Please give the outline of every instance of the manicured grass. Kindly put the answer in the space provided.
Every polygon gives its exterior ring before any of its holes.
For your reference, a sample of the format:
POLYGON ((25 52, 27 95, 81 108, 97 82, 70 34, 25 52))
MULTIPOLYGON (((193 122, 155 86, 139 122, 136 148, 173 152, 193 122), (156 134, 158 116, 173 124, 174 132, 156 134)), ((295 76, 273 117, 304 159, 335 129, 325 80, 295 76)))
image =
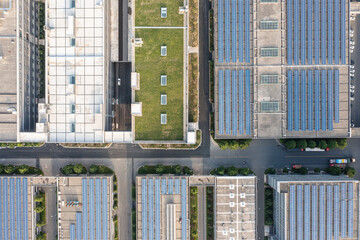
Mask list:
POLYGON ((183 29, 136 29, 136 37, 142 38, 143 42, 143 46, 136 49, 135 66, 136 72, 140 73, 140 90, 136 92, 136 102, 142 102, 142 117, 136 117, 135 124, 136 140, 183 140, 183 29), (160 77, 163 73, 167 75, 167 86, 161 86, 160 81, 160 77), (160 113, 167 113, 167 124, 162 125, 160 122, 160 113), (167 94, 167 105, 160 105, 160 94, 167 94), (163 45, 167 45, 167 57, 160 57, 160 50, 163 45))
POLYGON ((196 143, 194 144, 141 144, 141 147, 147 149, 152 149, 156 148, 165 149, 195 149, 200 145, 201 141, 201 131, 199 130, 198 129, 196 134, 197 136, 196 143))
POLYGON ((193 47, 197 47, 198 45, 198 30, 199 32, 198 25, 199 21, 198 8, 199 5, 198 0, 191 0, 189 3, 189 45, 193 47))
POLYGON ((183 26, 184 22, 184 15, 179 13, 179 7, 184 5, 183 0, 135 0, 135 26, 183 26), (161 18, 161 7, 167 7, 167 18, 161 18))
POLYGON ((198 120, 198 75, 199 71, 198 66, 198 54, 196 53, 191 53, 193 54, 189 54, 189 114, 188 119, 189 117, 189 122, 197 122, 198 120))

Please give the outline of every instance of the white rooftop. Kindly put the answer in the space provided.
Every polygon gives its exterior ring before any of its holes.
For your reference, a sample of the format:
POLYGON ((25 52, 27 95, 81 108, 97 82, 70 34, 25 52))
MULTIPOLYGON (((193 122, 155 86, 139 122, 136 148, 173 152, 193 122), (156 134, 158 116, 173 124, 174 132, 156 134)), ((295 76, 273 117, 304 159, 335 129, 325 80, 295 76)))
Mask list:
POLYGON ((47 0, 47 25, 49 29, 46 36, 47 56, 47 91, 48 96, 47 101, 50 109, 48 118, 49 126, 49 142, 103 142, 104 134, 104 118, 103 116, 104 92, 104 11, 103 0, 75 0, 75 4, 70 0, 47 0), (75 83, 71 82, 75 76, 75 83), (73 44, 75 40, 75 47, 73 44))

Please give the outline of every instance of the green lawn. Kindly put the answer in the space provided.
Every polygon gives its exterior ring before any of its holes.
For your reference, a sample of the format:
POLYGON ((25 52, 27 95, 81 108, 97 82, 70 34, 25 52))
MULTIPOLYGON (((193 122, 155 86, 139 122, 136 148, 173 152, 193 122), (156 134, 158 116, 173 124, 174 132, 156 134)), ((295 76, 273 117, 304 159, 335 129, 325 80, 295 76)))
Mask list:
POLYGON ((142 102, 142 117, 136 117, 135 124, 135 140, 183 140, 183 29, 136 29, 136 37, 142 38, 143 42, 143 47, 136 48, 135 59, 135 64, 136 72, 140 73, 140 90, 136 92, 136 102, 142 102), (160 113, 167 113, 167 125, 161 125, 160 119, 160 113), (160 86, 160 75, 167 74, 167 86, 160 86), (160 94, 167 94, 167 105, 160 106, 160 94), (167 57, 160 57, 160 49, 162 45, 167 45, 167 57))
POLYGON ((135 0, 135 26, 184 26, 184 15, 179 14, 179 7, 184 5, 183 0, 135 0), (161 7, 167 7, 167 18, 161 18, 161 7))

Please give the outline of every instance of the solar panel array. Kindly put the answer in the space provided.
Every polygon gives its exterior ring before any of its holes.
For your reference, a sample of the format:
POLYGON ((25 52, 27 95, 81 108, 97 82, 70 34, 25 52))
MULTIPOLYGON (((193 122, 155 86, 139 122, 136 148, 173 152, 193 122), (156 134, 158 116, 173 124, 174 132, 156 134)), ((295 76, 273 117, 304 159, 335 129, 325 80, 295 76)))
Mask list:
POLYGON ((347 0, 287 0, 287 65, 303 65, 322 64, 346 64, 346 4, 347 0))
POLYGON ((234 136, 245 135, 250 135, 252 131, 251 126, 252 113, 251 106, 251 80, 250 69, 234 71, 219 69, 218 74, 219 79, 218 92, 219 99, 218 106, 219 135, 230 135, 234 136))
POLYGON ((292 184, 290 186, 289 197, 289 240, 302 239, 329 239, 350 238, 354 238, 354 227, 353 223, 354 219, 353 192, 353 183, 343 183, 337 184, 332 183, 328 184, 314 184, 310 185, 292 184))
MULTIPOLYGON (((151 239, 160 240, 161 234, 161 204, 160 195, 171 195, 175 194, 180 195, 181 199, 181 211, 182 219, 187 219, 187 186, 186 179, 172 178, 154 178, 156 179, 150 178, 148 179, 144 178, 141 181, 141 200, 142 208, 141 206, 142 239, 151 239)), ((186 220, 181 223, 182 239, 186 239, 187 235, 186 220)))
POLYGON ((94 240, 107 239, 109 238, 108 231, 108 222, 109 218, 108 213, 108 188, 107 179, 95 178, 83 178, 82 181, 82 213, 76 213, 76 227, 74 224, 74 238, 76 234, 76 239, 87 239, 94 240))
POLYGON ((250 0, 219 0, 217 3, 217 50, 219 63, 250 63, 250 0))
POLYGON ((321 122, 321 131, 333 130, 333 122, 339 123, 339 70, 321 70, 321 76, 319 70, 311 71, 313 70, 302 70, 301 73, 297 70, 293 71, 287 71, 287 78, 288 86, 287 95, 288 127, 288 131, 319 131, 321 122), (312 92, 314 88, 316 92, 312 92), (333 103, 335 104, 335 108, 333 107, 333 103))

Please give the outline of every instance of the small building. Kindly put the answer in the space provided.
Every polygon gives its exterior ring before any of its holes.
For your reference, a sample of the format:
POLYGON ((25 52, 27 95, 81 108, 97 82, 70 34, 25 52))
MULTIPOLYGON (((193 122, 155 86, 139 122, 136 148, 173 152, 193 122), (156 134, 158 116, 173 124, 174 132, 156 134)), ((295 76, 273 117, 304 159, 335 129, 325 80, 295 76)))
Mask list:
POLYGON ((167 18, 167 8, 165 7, 161 7, 161 18, 167 18))
POLYGON ((160 118, 161 116, 161 124, 167 124, 167 114, 165 113, 166 114, 161 114, 160 118))
POLYGON ((161 46, 161 56, 167 56, 167 46, 161 46))

